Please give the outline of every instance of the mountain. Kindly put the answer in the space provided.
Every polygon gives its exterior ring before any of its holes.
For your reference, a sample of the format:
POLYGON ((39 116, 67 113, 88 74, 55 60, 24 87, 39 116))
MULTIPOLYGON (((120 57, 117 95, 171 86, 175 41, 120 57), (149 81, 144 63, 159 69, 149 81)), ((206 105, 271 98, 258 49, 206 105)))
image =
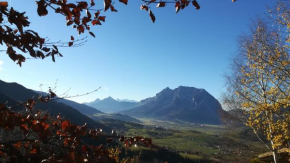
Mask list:
MULTIPOLYGON (((73 123, 78 125, 82 125, 87 122, 88 127, 93 128, 101 128, 108 133, 111 129, 108 127, 100 123, 95 121, 88 117, 82 114, 82 113, 70 106, 56 101, 50 101, 47 103, 43 103, 39 102, 35 107, 35 109, 43 110, 48 112, 51 116, 55 116, 59 114, 59 113, 65 118, 69 120, 73 123)), ((15 83, 7 83, 3 81, 0 80, 0 102, 7 102, 7 105, 11 106, 15 106, 15 104, 19 104, 20 102, 24 102, 34 97, 37 97, 39 94, 32 90, 26 88, 19 84, 15 83)), ((18 106, 20 107, 14 108, 17 109, 23 109, 23 105, 18 106)))
POLYGON ((133 102, 120 100, 116 100, 111 97, 109 97, 102 100, 98 99, 97 99, 94 101, 89 103, 85 103, 85 104, 101 111, 107 113, 112 113, 121 112, 119 111, 130 109, 137 106, 139 104, 135 102, 133 102))
POLYGON ((100 114, 104 113, 94 108, 84 104, 80 104, 76 102, 65 99, 59 99, 61 100, 57 100, 57 102, 63 103, 74 108, 83 114, 88 116, 96 114, 100 114))
POLYGON ((138 101, 126 99, 121 99, 117 98, 116 101, 123 102, 129 102, 134 103, 138 103, 138 101))
POLYGON ((7 106, 15 106, 19 104, 19 101, 17 101, 9 96, 0 92, 0 104, 5 104, 7 106))
POLYGON ((127 110, 121 112, 133 117, 152 118, 174 121, 185 121, 194 123, 213 124, 221 124, 220 114, 227 114, 222 108, 220 103, 211 95, 205 90, 192 87, 181 86, 173 90, 167 87, 159 93, 157 93, 155 97, 148 98, 139 102, 137 107, 127 110))

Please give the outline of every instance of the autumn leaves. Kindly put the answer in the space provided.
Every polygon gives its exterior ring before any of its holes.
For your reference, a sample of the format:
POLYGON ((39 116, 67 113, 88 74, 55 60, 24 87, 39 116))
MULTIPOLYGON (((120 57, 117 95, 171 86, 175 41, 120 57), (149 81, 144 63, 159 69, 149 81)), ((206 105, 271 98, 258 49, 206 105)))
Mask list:
MULTIPOLYGON (((140 9, 143 10, 145 10, 149 12, 149 15, 153 23, 154 23, 156 19, 155 16, 149 6, 152 3, 157 3, 156 7, 158 8, 165 7, 167 3, 175 3, 176 14, 177 13, 178 13, 180 9, 184 9, 186 7, 190 4, 190 1, 188 0, 182 0, 174 2, 162 1, 157 2, 156 0, 152 0, 148 1, 143 1, 146 3, 143 5, 141 5, 140 9)), ((197 1, 196 0, 192 0, 194 1, 191 1, 193 5, 198 11, 200 8, 200 7, 197 1)))

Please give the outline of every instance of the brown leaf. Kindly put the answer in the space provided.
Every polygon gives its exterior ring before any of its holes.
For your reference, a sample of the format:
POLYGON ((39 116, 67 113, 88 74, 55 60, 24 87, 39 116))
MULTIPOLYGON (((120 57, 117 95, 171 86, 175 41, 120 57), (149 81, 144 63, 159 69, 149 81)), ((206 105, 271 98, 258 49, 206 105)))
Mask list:
POLYGON ((71 36, 71 40, 74 40, 74 38, 75 37, 71 36))
POLYGON ((120 136, 122 137, 119 139, 119 141, 124 142, 124 136, 120 136))
POLYGON ((79 33, 79 34, 84 33, 84 29, 85 30, 83 26, 81 25, 80 24, 77 28, 77 29, 79 33))
POLYGON ((18 29, 15 29, 13 32, 15 35, 18 31, 18 29))
POLYGON ((91 0, 91 6, 95 6, 94 0, 91 0))
POLYGON ((1 1, 0 3, 0 7, 8 7, 8 2, 6 1, 1 1))
POLYGON ((112 12, 117 12, 117 10, 113 7, 115 6, 111 5, 110 8, 112 12))
POLYGON ((54 48, 57 52, 58 50, 57 46, 53 45, 54 48))
POLYGON ((153 23, 154 23, 156 19, 152 11, 150 9, 149 11, 149 15, 153 23))
POLYGON ((86 13, 88 18, 91 18, 91 14, 88 9, 86 9, 86 13))
POLYGON ((104 11, 107 11, 111 5, 111 2, 113 1, 109 0, 104 0, 104 11))
POLYGON ((149 11, 148 10, 148 6, 146 5, 141 5, 140 9, 143 10, 149 11))
POLYGON ((43 47, 42 50, 46 52, 49 52, 51 50, 49 48, 45 47, 43 47))
POLYGON ((128 4, 128 0, 119 0, 119 2, 124 3, 126 6, 128 4))
POLYGON ((94 14, 94 18, 97 19, 100 13, 100 11, 98 11, 94 14))
POLYGON ((156 7, 165 7, 165 2, 161 2, 159 3, 158 3, 156 7))
POLYGON ((68 7, 71 8, 76 8, 76 5, 72 3, 69 3, 65 5, 68 7))
POLYGON ((72 22, 74 21, 69 20, 68 19, 66 25, 69 26, 74 23, 72 22))
POLYGON ((180 8, 180 2, 178 0, 175 4, 176 12, 177 14, 179 12, 180 8))
POLYGON ((89 34, 93 36, 94 38, 95 36, 95 34, 94 33, 90 31, 89 34))
POLYGON ((98 20, 94 20, 90 23, 93 25, 102 25, 100 21, 98 20))
POLYGON ((69 44, 69 47, 73 45, 73 42, 69 42, 68 46, 69 44))
POLYGON ((48 14, 48 10, 46 8, 47 6, 45 1, 43 0, 39 0, 41 1, 36 1, 37 5, 38 5, 37 12, 39 16, 44 16, 48 14))
POLYGON ((105 22, 105 17, 107 16, 100 16, 97 18, 101 21, 105 22))
POLYGON ((45 58, 44 54, 40 51, 37 51, 36 55, 37 53, 37 57, 44 59, 45 58))
POLYGON ((78 7, 82 8, 83 9, 87 9, 88 5, 88 3, 84 1, 80 1, 82 2, 76 2, 78 3, 78 7))
POLYGON ((193 1, 192 2, 192 3, 198 11, 200 9, 200 7, 196 0, 195 0, 193 1))

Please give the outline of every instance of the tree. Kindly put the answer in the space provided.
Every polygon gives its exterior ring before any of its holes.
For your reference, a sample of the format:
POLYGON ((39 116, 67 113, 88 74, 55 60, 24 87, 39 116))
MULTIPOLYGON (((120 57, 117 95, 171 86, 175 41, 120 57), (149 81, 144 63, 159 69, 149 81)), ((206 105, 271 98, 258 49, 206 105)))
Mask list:
MULTIPOLYGON (((6 52, 12 60, 21 66, 22 62, 25 62, 26 57, 22 54, 29 53, 30 57, 43 59, 47 57, 51 56, 53 61, 55 61, 55 55, 62 57, 58 47, 69 46, 79 46, 84 43, 85 39, 75 40, 72 35, 69 42, 49 42, 46 38, 39 36, 37 32, 33 30, 24 30, 29 27, 30 23, 25 15, 25 12, 19 12, 12 7, 9 9, 7 1, 0 1, 0 41, 1 45, 6 45, 7 49, 6 52), (22 53, 21 55, 18 51, 22 53)), ((91 36, 95 37, 94 33, 90 30, 92 26, 101 25, 105 22, 106 16, 102 16, 106 11, 111 10, 112 12, 116 12, 115 3, 110 0, 103 0, 104 8, 98 9, 96 8, 94 0, 90 0, 90 3, 83 1, 72 3, 70 3, 66 0, 36 0, 37 8, 37 14, 40 16, 46 16, 50 11, 54 11, 58 15, 64 16, 67 26, 71 26, 77 30, 78 34, 82 34, 87 31, 91 36)), ((141 0, 144 4, 139 8, 148 12, 153 24, 155 21, 155 17, 150 7, 154 4, 157 4, 156 8, 164 7, 168 4, 175 4, 176 13, 192 4, 197 10, 201 8, 196 0, 172 0, 168 1, 156 0, 141 0)), ((119 0, 120 3, 127 5, 128 0, 119 0)))
POLYGON ((274 161, 275 163, 279 162, 278 155, 278 150, 282 148, 287 148, 290 153, 290 114, 289 110, 290 102, 290 71, 289 48, 289 36, 290 21, 289 17, 290 7, 289 3, 280 1, 275 9, 269 11, 270 13, 268 21, 259 19, 251 30, 250 35, 243 35, 239 41, 240 52, 235 57, 231 66, 233 70, 231 74, 226 75, 228 90, 225 100, 232 107, 243 110, 245 116, 243 118, 246 125, 252 128, 254 132, 259 138, 273 154, 274 161), (261 138, 264 134, 270 143, 270 145, 261 138))

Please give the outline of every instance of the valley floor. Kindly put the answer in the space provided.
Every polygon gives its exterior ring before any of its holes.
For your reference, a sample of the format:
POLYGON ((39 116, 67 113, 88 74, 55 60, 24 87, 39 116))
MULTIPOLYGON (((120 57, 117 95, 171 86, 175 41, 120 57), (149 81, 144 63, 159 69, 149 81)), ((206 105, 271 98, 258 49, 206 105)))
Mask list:
MULTIPOLYGON (((187 123, 176 123, 164 121, 159 121, 151 119, 139 119, 142 121, 141 125, 132 125, 135 123, 125 123, 123 127, 115 126, 119 133, 128 136, 143 136, 152 138, 154 144, 160 147, 176 153, 185 158, 195 160, 211 160, 214 162, 219 162, 224 163, 229 162, 242 163, 249 162, 249 160, 255 158, 259 154, 265 152, 264 147, 251 135, 247 135, 248 133, 243 132, 245 128, 240 128, 233 130, 225 126, 217 125, 210 125, 187 123)), ((129 150, 136 151, 149 150, 151 149, 141 146, 130 147, 129 150)), ((114 127, 114 124, 111 122, 110 126, 114 127)), ((162 160, 170 162, 168 160, 162 160)))

